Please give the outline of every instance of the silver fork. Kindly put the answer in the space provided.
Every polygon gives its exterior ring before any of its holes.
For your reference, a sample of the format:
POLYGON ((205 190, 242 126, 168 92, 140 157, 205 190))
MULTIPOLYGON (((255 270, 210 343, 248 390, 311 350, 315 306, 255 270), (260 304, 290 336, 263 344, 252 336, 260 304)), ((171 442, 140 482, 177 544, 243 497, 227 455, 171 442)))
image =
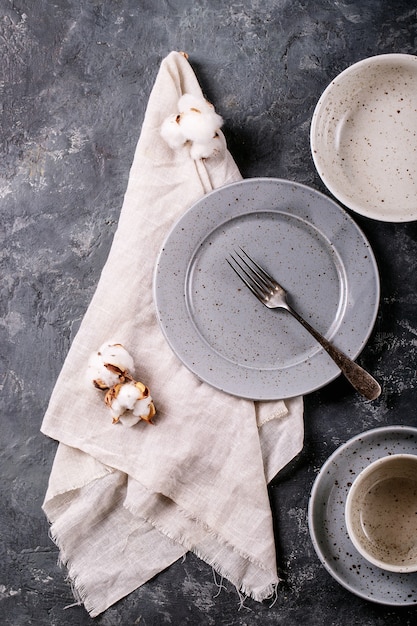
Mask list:
POLYGON ((226 259, 233 270, 262 304, 271 309, 282 308, 288 311, 319 343, 323 347, 355 389, 368 400, 374 400, 381 394, 381 388, 378 382, 360 366, 335 347, 296 312, 287 302, 287 294, 284 288, 240 247, 241 253, 235 251, 235 256, 231 255, 231 261, 226 259))

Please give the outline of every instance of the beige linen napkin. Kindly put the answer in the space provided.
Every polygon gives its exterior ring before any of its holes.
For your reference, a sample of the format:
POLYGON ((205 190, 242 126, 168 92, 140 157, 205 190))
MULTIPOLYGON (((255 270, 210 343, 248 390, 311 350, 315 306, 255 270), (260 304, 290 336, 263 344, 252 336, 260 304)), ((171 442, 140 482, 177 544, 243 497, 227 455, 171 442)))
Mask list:
POLYGON ((165 236, 177 218, 200 197, 215 188, 242 178, 227 150, 206 160, 192 161, 188 146, 172 151, 160 136, 161 123, 175 111, 179 97, 185 92, 201 96, 200 86, 185 56, 174 51, 164 59, 151 94, 130 175, 117 231, 95 294, 72 345, 53 392, 41 431, 59 442, 43 507, 51 525, 51 536, 59 547, 61 560, 67 567, 74 591, 92 617, 97 615, 191 550, 241 591, 259 601, 272 595, 278 582, 271 512, 266 483, 301 450, 303 438, 303 398, 286 401, 256 403, 230 396, 198 380, 171 352, 157 324, 152 295, 152 279, 156 257, 165 236), (153 426, 142 421, 130 428, 113 422, 103 400, 103 393, 87 384, 85 374, 89 355, 108 339, 122 343, 135 360, 135 377, 149 386, 157 411, 153 426))

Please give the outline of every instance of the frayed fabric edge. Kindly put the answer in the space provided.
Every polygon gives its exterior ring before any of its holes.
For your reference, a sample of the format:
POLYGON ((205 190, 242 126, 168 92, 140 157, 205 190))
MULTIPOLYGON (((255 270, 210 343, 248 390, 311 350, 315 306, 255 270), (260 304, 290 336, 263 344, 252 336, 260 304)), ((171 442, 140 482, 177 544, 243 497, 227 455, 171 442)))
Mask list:
MULTIPOLYGON (((243 559, 249 562, 260 570, 266 572, 268 571, 261 562, 236 547, 224 538, 217 532, 204 522, 194 515, 177 505, 178 512, 186 519, 193 522, 205 531, 211 537, 217 540, 221 546, 225 546, 237 554, 243 559)), ((185 537, 180 537, 167 529, 156 520, 150 516, 141 514, 139 511, 125 502, 124 506, 134 517, 138 517, 152 526, 161 534, 178 544, 184 546, 187 550, 195 553, 192 543, 187 541, 185 537)), ((199 557, 207 563, 206 559, 199 557)), ((164 496, 170 499, 170 496, 164 496)))
POLYGON ((67 574, 64 579, 69 583, 75 602, 67 605, 63 607, 63 611, 77 606, 84 607, 91 618, 95 618, 106 611, 113 604, 135 590, 136 586, 133 589, 127 590, 112 602, 109 606, 99 609, 90 601, 87 590, 84 585, 80 580, 80 577, 69 557, 65 555, 57 535, 52 532, 52 528, 50 528, 49 533, 50 538, 57 547, 59 551, 57 562, 59 567, 63 567, 67 569, 67 574))
MULTIPOLYGON (((224 566, 189 542, 186 537, 180 537, 165 528, 155 520, 147 516, 143 516, 125 503, 125 507, 133 516, 138 517, 154 527, 162 535, 194 554, 212 568, 222 578, 226 579, 234 586, 239 597, 241 607, 247 597, 259 602, 274 598, 276 603, 277 589, 281 579, 270 572, 259 562, 248 554, 244 553, 219 535, 205 524, 182 509, 181 513, 187 518, 201 526, 205 531, 222 545, 233 551, 242 559, 246 560, 261 571, 270 576, 271 580, 265 587, 257 591, 238 581, 224 566)), ((53 530, 53 521, 49 519, 51 526, 49 530, 49 537, 59 550, 58 565, 67 569, 66 579, 70 584, 75 603, 66 606, 65 608, 83 605, 85 609, 92 618, 97 617, 118 600, 132 592, 141 585, 139 584, 131 589, 126 590, 108 606, 99 609, 90 601, 88 593, 84 586, 76 569, 62 547, 59 537, 53 530)))
MULTIPOLYGON (((277 592, 277 588, 281 580, 278 576, 271 576, 271 581, 268 585, 258 592, 240 583, 219 563, 214 558, 210 557, 194 546, 184 537, 180 537, 176 536, 151 518, 147 516, 141 516, 145 521, 150 524, 159 532, 166 537, 184 547, 188 551, 192 553, 211 567, 219 574, 222 579, 225 578, 234 585, 240 598, 242 594, 258 602, 274 598, 277 592)), ((247 560, 256 567, 267 574, 269 572, 260 563, 253 559, 249 555, 245 555, 234 546, 222 538, 211 529, 206 528, 206 530, 212 537, 217 539, 221 545, 225 546, 237 554, 243 559, 247 560)), ((181 509, 181 512, 187 517, 199 524, 199 520, 194 518, 181 509)), ((129 507, 125 507, 130 511, 132 515, 138 515, 129 507)))
POLYGON ((220 577, 228 580, 234 586, 239 597, 241 606, 242 606, 246 598, 250 598, 257 602, 261 602, 276 598, 278 587, 281 581, 279 578, 275 581, 270 583, 264 588, 258 592, 256 592, 245 585, 241 584, 234 580, 232 576, 230 576, 226 569, 213 559, 206 558, 204 554, 200 554, 198 550, 191 550, 196 556, 212 567, 220 577))
MULTIPOLYGON (((227 569, 215 560, 193 546, 187 546, 187 540, 181 541, 173 537, 170 532, 165 532, 150 520, 145 520, 151 524, 162 534, 179 544, 183 546, 208 565, 223 579, 228 580, 235 588, 239 598, 241 608, 246 598, 251 598, 255 601, 260 602, 274 598, 273 604, 276 602, 278 586, 281 581, 278 577, 258 592, 237 581, 227 570, 227 569)), ((50 527, 49 536, 58 549, 59 553, 57 562, 60 567, 65 567, 67 570, 66 580, 69 582, 75 602, 64 607, 63 610, 77 606, 83 606, 91 618, 95 618, 112 605, 99 610, 90 600, 87 592, 70 558, 66 556, 60 542, 59 538, 50 527)), ((126 596, 140 586, 140 585, 124 592, 119 599, 126 596)), ((228 546, 234 550, 236 549, 232 546, 228 546)), ((226 541, 223 545, 228 545, 226 541)), ((112 604, 118 600, 116 598, 112 604)), ((219 591, 221 591, 222 584, 219 591)))
POLYGON ((65 567, 67 570, 66 580, 70 585, 71 591, 75 601, 75 603, 67 605, 62 608, 65 610, 77 606, 84 606, 85 609, 91 617, 97 617, 102 611, 97 610, 95 606, 89 601, 87 592, 83 584, 79 580, 79 576, 71 562, 65 555, 57 535, 53 533, 52 528, 49 528, 49 537, 57 547, 59 551, 57 563, 59 567, 65 567))

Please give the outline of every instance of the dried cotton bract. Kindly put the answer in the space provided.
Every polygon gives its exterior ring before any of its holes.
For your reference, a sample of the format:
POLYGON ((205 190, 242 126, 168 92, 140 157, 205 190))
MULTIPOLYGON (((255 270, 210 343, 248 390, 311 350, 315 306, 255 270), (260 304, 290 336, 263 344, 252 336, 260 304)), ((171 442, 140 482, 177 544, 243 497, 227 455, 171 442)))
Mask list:
POLYGON ((142 420, 150 423, 156 412, 149 389, 141 382, 134 380, 129 370, 133 370, 134 364, 133 358, 121 344, 108 342, 102 345, 97 353, 92 354, 89 360, 87 370, 89 379, 96 388, 106 391, 104 402, 109 408, 114 423, 120 422, 127 426, 132 426, 142 420))
POLYGON ((224 139, 219 131, 223 123, 221 116, 216 113, 213 105, 202 97, 198 97, 191 94, 184 94, 178 101, 178 112, 173 114, 166 118, 161 127, 161 134, 163 138, 172 149, 178 149, 185 145, 189 145, 191 158, 195 160, 210 157, 224 149, 225 145, 224 139))

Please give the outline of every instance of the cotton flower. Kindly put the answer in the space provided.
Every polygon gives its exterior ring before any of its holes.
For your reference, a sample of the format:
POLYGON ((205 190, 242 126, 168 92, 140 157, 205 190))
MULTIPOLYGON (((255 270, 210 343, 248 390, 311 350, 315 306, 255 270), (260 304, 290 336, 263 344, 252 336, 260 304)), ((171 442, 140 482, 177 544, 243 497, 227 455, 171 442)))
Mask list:
POLYGON ((91 355, 87 367, 88 379, 99 389, 106 391, 104 402, 109 408, 114 423, 120 423, 129 427, 135 425, 141 420, 150 422, 156 413, 155 407, 148 387, 141 382, 134 380, 131 373, 134 367, 133 359, 127 350, 119 343, 105 342, 99 350, 91 355))
POLYGON ((97 352, 91 355, 88 363, 87 374, 89 379, 97 388, 105 390, 113 386, 129 375, 129 370, 133 370, 134 364, 133 359, 126 349, 119 343, 114 344, 107 342, 102 345, 97 352))
POLYGON ((190 94, 183 94, 177 104, 177 112, 165 119, 161 127, 161 135, 172 149, 178 149, 188 144, 190 148, 190 157, 195 160, 208 158, 225 147, 224 142, 214 141, 221 136, 219 131, 223 123, 221 116, 216 113, 213 105, 203 98, 190 94))
POLYGON ((109 407, 113 419, 113 423, 123 422, 130 426, 135 424, 140 420, 144 420, 150 422, 155 414, 155 408, 148 388, 141 382, 130 381, 118 384, 107 391, 105 398, 105 404, 109 407), (126 411, 128 413, 125 417, 126 411))
POLYGON ((186 139, 200 144, 209 142, 221 127, 223 123, 221 116, 216 113, 212 105, 202 98, 197 98, 186 93, 179 101, 178 106, 180 113, 180 117, 179 124, 182 132, 186 139))

